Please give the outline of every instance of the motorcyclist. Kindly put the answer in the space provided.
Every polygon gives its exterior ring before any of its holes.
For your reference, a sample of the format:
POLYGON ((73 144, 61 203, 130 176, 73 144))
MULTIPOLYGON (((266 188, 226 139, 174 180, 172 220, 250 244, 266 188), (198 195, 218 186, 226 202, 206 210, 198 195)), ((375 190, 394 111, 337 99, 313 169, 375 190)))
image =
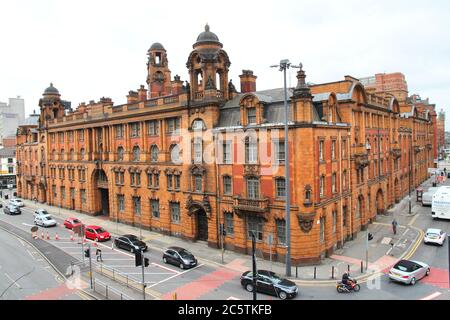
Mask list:
POLYGON ((353 282, 350 277, 348 272, 345 272, 342 277, 342 282, 349 290, 352 287, 353 283, 353 282))

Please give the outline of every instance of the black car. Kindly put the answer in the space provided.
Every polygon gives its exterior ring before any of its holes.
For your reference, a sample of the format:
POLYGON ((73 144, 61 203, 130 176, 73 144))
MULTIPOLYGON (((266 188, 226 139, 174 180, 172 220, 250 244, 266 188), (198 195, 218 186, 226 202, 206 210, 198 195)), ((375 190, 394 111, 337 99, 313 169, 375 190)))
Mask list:
POLYGON ((10 215, 20 215, 21 213, 21 212, 20 208, 13 205, 6 205, 4 208, 4 213, 10 215))
POLYGON ((185 249, 184 249, 180 247, 169 247, 164 253, 163 255, 163 259, 164 263, 169 263, 178 266, 182 269, 191 268, 197 266, 198 262, 194 255, 185 249))
MULTIPOLYGON (((281 278, 273 272, 264 270, 258 270, 257 273, 256 286, 257 292, 265 293, 271 295, 279 297, 281 299, 293 298, 297 296, 298 292, 298 288, 295 283, 289 280, 281 278)), ((241 285, 249 292, 253 292, 253 274, 251 271, 247 271, 241 275, 241 285)))
POLYGON ((143 250, 144 252, 148 250, 148 248, 146 244, 137 237, 133 235, 127 234, 129 235, 124 235, 114 239, 114 245, 118 248, 124 249, 133 253, 138 250, 143 250))

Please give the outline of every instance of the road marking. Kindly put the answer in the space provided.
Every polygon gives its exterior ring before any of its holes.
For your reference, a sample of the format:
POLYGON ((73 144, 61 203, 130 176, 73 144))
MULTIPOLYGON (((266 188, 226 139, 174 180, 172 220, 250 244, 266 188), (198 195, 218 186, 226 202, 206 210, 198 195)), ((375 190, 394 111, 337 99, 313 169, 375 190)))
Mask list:
POLYGON ((12 281, 16 287, 17 286, 20 290, 21 288, 21 286, 16 282, 15 281, 15 280, 10 277, 7 273, 4 273, 4 274, 10 281, 11 279, 11 283, 12 281))
POLYGON ((419 215, 417 213, 408 224, 410 226, 412 226, 415 222, 419 215))
POLYGON ((441 292, 436 292, 426 297, 421 299, 422 300, 431 300, 436 298, 442 294, 441 292))
MULTIPOLYGON (((173 273, 151 273, 145 272, 145 275, 173 275, 173 273)), ((142 275, 142 272, 132 273, 128 272, 125 274, 130 275, 142 275)), ((153 283, 155 283, 154 281, 153 283)))
POLYGON ((230 297, 225 300, 239 300, 241 299, 235 298, 237 297, 230 296, 230 297))
POLYGON ((28 254, 32 257, 33 260, 37 260, 36 259, 32 253, 28 250, 26 250, 28 254))
POLYGON ((171 272, 180 274, 182 272, 166 267, 162 265, 160 265, 156 263, 152 263, 154 262, 150 263, 153 265, 169 271, 171 271, 171 272))
POLYGON ((33 227, 36 226, 34 224, 32 225, 33 224, 22 223, 22 225, 33 227))
POLYGON ((167 281, 184 274, 188 272, 192 271, 204 265, 202 264, 199 265, 193 268, 180 273, 174 275, 170 277, 155 283, 152 285, 147 287, 150 288, 151 288, 167 281))

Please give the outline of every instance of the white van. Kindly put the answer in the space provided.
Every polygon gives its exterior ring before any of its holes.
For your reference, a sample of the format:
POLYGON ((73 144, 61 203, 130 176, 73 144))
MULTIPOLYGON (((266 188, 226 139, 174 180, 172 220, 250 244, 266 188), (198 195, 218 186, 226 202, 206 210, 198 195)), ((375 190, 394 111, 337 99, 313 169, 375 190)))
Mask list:
POLYGON ((430 187, 427 191, 423 193, 422 198, 422 206, 431 206, 432 204, 433 195, 438 191, 439 187, 430 187))
POLYGON ((439 188, 437 192, 433 195, 432 206, 432 216, 435 220, 437 218, 442 219, 446 219, 450 220, 450 186, 444 186, 439 188))

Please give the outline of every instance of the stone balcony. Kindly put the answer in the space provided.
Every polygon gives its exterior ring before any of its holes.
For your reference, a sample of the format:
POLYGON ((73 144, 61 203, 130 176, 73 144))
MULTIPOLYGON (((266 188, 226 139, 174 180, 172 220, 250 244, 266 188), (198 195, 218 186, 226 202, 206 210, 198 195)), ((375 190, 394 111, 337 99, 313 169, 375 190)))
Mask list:
POLYGON ((233 200, 233 208, 238 211, 258 213, 264 213, 268 211, 269 209, 269 200, 268 198, 260 199, 256 199, 244 198, 239 196, 235 196, 233 200))

